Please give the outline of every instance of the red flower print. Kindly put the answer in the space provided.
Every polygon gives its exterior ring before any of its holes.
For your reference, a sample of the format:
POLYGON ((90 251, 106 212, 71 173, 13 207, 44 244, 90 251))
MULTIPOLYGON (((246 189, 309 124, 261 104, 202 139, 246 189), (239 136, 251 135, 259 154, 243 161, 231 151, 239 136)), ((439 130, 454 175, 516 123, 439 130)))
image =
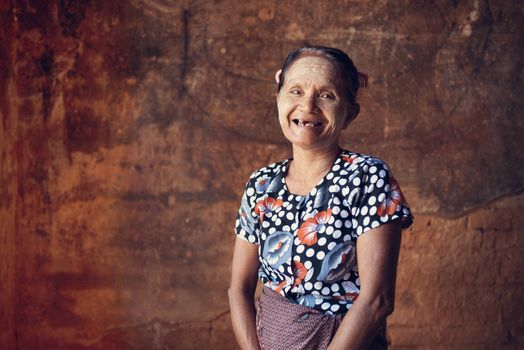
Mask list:
POLYGON ((301 243, 310 246, 314 245, 317 241, 317 234, 320 229, 327 223, 331 216, 331 209, 326 210, 318 213, 312 218, 307 219, 301 226, 297 233, 301 243))
POLYGON ((287 284, 287 283, 285 280, 281 282, 275 286, 274 291, 278 293, 280 293, 282 290, 287 284))
POLYGON ((275 199, 271 197, 266 198, 258 201, 255 207, 255 212, 259 217, 261 223, 263 220, 265 215, 270 214, 278 208, 282 206, 283 202, 281 199, 275 199))
POLYGON ((405 202, 405 199, 396 180, 392 177, 390 177, 389 186, 390 184, 390 191, 384 200, 380 204, 378 208, 377 213, 381 216, 388 215, 392 215, 400 204, 405 202))
POLYGON ((293 261, 293 265, 292 269, 293 275, 295 278, 294 286, 299 285, 305 277, 306 276, 308 271, 302 263, 298 261, 293 261))
POLYGON ((357 157, 352 157, 347 155, 343 155, 345 156, 342 156, 342 159, 346 161, 347 163, 352 164, 357 157))
POLYGON ((346 295, 334 296, 333 299, 336 300, 354 301, 358 298, 359 294, 360 293, 351 292, 349 293, 344 294, 346 295))

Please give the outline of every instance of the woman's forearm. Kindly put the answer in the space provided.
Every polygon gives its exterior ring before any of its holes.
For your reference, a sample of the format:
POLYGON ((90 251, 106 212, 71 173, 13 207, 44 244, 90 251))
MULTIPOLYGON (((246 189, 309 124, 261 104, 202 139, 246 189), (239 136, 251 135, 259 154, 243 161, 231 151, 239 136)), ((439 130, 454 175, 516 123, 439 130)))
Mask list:
POLYGON ((260 350, 260 348, 256 331, 256 314, 254 302, 254 292, 233 288, 229 288, 229 299, 231 316, 234 332, 241 349, 252 350, 260 350))
POLYGON ((366 300, 358 298, 355 302, 351 309, 347 313, 344 317, 333 339, 327 350, 340 350, 367 349, 372 342, 379 331, 384 325, 387 317, 392 311, 392 305, 379 297, 373 300, 366 300))

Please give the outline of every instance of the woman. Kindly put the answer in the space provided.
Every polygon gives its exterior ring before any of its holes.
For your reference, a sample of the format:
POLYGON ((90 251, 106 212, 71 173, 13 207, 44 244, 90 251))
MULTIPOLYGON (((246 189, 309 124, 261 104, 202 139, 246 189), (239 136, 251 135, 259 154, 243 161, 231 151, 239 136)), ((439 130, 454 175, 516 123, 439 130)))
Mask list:
POLYGON ((349 349, 386 348, 385 319, 393 310, 396 270, 402 229, 411 225, 413 219, 408 206, 386 163, 377 158, 341 149, 338 142, 341 133, 360 112, 356 100, 360 75, 349 57, 338 49, 316 46, 305 46, 291 52, 276 76, 278 87, 277 101, 279 121, 284 135, 292 143, 293 157, 254 171, 246 185, 236 225, 236 238, 229 295, 234 332, 242 349, 349 349), (253 301, 258 278, 265 285, 260 300, 253 301))

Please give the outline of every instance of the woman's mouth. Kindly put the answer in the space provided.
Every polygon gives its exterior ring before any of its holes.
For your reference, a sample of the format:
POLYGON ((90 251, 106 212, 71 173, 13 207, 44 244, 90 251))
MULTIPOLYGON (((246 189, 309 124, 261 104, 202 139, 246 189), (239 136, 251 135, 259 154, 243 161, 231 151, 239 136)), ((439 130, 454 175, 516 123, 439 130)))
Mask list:
POLYGON ((322 122, 306 121, 299 119, 293 119, 293 121, 296 125, 304 127, 309 127, 313 128, 314 127, 318 127, 322 125, 323 124, 322 122))

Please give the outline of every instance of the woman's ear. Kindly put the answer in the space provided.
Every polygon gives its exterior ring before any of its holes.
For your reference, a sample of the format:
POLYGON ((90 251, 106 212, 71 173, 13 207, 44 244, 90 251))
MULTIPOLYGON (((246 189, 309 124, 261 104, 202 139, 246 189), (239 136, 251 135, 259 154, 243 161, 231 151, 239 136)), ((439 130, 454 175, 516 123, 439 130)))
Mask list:
POLYGON ((348 114, 343 128, 345 129, 358 115, 360 111, 360 105, 357 103, 353 103, 355 104, 352 104, 348 112, 348 114))
POLYGON ((275 80, 278 85, 280 82, 280 78, 282 71, 282 69, 281 69, 277 71, 275 75, 275 80))

